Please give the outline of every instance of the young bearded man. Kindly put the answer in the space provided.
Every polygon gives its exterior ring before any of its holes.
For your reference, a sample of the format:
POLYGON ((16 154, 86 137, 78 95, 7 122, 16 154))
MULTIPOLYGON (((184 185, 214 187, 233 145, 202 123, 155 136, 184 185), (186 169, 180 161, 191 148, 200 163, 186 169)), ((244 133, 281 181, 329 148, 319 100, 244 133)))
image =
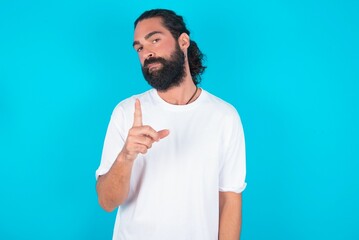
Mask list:
POLYGON ((242 126, 237 111, 229 104, 198 87, 200 76, 205 68, 202 64, 203 55, 194 41, 190 40, 190 33, 186 27, 182 17, 172 11, 163 9, 157 9, 144 12, 136 21, 133 46, 138 55, 144 77, 153 88, 146 92, 126 99, 117 105, 112 114, 105 139, 101 162, 96 172, 99 204, 107 211, 112 211, 119 207, 112 239, 131 240, 239 240, 241 226, 242 192, 246 185, 245 144, 242 126))

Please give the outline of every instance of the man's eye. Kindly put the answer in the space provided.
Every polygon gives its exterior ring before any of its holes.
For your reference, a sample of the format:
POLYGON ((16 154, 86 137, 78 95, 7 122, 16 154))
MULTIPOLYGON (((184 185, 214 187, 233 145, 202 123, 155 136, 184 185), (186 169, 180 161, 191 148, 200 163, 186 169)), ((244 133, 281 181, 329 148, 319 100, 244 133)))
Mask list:
POLYGON ((144 47, 140 47, 136 49, 137 52, 141 52, 143 48, 144 47))
POLYGON ((151 42, 153 43, 157 43, 160 39, 155 39, 151 42))

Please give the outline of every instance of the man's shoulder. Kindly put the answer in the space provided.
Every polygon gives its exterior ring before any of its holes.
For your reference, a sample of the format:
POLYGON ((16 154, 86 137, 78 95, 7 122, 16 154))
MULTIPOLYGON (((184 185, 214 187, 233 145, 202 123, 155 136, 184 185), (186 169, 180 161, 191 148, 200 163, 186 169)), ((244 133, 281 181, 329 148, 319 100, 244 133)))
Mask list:
POLYGON ((210 107, 223 114, 233 114, 237 115, 238 113, 236 109, 232 104, 213 94, 205 90, 203 90, 205 95, 206 95, 206 103, 209 104, 210 107))

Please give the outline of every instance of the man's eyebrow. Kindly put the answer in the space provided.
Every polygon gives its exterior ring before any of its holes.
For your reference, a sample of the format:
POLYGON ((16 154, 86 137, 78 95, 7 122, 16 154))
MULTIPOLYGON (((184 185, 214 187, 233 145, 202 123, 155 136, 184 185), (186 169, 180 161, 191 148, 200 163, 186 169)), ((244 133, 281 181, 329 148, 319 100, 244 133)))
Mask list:
MULTIPOLYGON (((151 32, 147 34, 146 34, 144 38, 147 40, 148 39, 152 36, 156 34, 163 34, 163 32, 159 31, 153 31, 151 32)), ((133 44, 133 48, 136 44, 137 45, 141 43, 138 41, 134 41, 133 44)))
POLYGON ((152 36, 156 34, 163 34, 163 32, 159 31, 155 31, 148 33, 145 37, 146 41, 148 39, 152 36))

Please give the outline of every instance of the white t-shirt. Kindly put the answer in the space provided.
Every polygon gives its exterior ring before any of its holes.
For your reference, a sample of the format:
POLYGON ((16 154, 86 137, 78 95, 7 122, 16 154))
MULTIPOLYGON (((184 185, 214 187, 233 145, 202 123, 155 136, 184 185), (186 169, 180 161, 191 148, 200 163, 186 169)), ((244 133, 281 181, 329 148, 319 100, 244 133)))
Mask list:
POLYGON ((219 191, 229 191, 239 193, 243 191, 246 185, 245 180, 246 171, 244 134, 239 116, 234 107, 204 90, 194 102, 187 105, 171 105, 160 98, 156 90, 152 89, 142 94, 131 97, 118 104, 114 110, 109 124, 105 139, 101 163, 96 172, 96 177, 108 172, 123 146, 133 122, 135 99, 139 99, 141 103, 143 124, 152 126, 155 130, 169 129, 170 133, 167 137, 153 144, 152 148, 144 155, 139 154, 133 165, 128 198, 124 204, 120 206, 117 215, 113 236, 113 240, 218 240, 219 209, 219 191))

